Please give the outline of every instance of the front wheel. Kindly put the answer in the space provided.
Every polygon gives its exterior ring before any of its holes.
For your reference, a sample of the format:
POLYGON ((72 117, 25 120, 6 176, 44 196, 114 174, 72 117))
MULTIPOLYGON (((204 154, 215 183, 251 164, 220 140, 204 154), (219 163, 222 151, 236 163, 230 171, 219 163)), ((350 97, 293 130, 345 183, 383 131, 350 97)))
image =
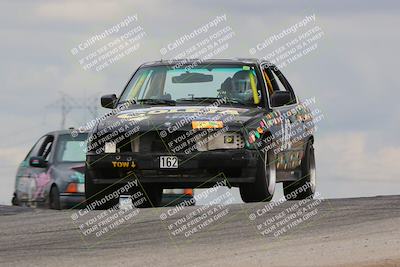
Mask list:
POLYGON ((17 197, 15 192, 12 198, 11 202, 13 206, 18 206, 19 204, 18 198, 17 197))
POLYGON ((241 197, 244 202, 264 202, 272 200, 275 189, 276 181, 276 165, 274 159, 274 155, 271 150, 266 153, 262 153, 262 157, 258 159, 255 182, 251 184, 244 184, 240 186, 240 193, 241 197))
POLYGON ((159 186, 153 185, 151 186, 147 185, 143 186, 145 187, 136 190, 136 192, 140 191, 142 194, 144 198, 142 202, 138 205, 135 207, 139 208, 142 208, 157 207, 161 205, 162 195, 163 189, 159 186))
POLYGON ((59 191, 57 187, 55 186, 54 185, 51 189, 49 196, 49 203, 50 209, 61 210, 61 204, 59 191))
POLYGON ((114 208, 119 202, 119 195, 115 185, 103 184, 95 184, 93 183, 89 173, 86 173, 85 178, 85 189, 86 205, 89 210, 100 210, 114 208))
POLYGON ((316 170, 315 157, 313 145, 311 141, 309 140, 306 147, 304 158, 301 164, 301 171, 297 181, 285 182, 283 183, 285 198, 288 200, 300 200, 308 198, 312 199, 314 195, 316 187, 316 170))

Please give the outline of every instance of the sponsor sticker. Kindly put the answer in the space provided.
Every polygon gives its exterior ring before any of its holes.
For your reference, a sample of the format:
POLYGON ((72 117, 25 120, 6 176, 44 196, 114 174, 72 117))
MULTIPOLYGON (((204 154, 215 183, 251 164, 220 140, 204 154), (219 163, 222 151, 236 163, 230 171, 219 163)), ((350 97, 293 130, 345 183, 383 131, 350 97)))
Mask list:
POLYGON ((223 122, 221 121, 192 121, 192 128, 195 129, 208 129, 219 128, 223 128, 223 122))

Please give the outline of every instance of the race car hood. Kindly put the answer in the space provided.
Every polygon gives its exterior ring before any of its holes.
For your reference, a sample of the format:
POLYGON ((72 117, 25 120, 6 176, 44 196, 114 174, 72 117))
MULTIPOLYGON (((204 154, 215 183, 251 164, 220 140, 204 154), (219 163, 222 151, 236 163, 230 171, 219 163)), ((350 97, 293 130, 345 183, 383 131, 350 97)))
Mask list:
POLYGON ((112 128, 121 127, 121 121, 125 126, 129 121, 130 126, 136 126, 140 128, 140 131, 148 131, 154 129, 160 130, 173 128, 175 131, 178 127, 182 130, 188 130, 192 128, 192 121, 222 121, 224 125, 227 125, 234 130, 233 128, 239 129, 244 125, 248 124, 262 116, 266 112, 264 109, 256 107, 243 107, 221 106, 217 107, 211 106, 151 106, 145 107, 137 105, 139 106, 127 110, 121 111, 109 117, 105 120, 99 123, 97 131, 105 128, 112 129, 112 128))

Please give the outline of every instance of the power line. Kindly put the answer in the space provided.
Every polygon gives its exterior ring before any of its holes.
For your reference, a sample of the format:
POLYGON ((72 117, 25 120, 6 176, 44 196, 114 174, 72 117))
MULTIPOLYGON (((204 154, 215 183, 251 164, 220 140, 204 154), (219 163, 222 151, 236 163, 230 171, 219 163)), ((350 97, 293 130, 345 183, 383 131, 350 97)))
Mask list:
POLYGON ((89 97, 81 99, 77 99, 70 96, 65 93, 61 92, 61 97, 51 104, 46 106, 46 109, 60 109, 61 114, 61 129, 65 129, 65 126, 68 114, 73 110, 84 110, 88 111, 91 115, 93 119, 98 117, 98 107, 97 102, 99 98, 94 96, 89 97))

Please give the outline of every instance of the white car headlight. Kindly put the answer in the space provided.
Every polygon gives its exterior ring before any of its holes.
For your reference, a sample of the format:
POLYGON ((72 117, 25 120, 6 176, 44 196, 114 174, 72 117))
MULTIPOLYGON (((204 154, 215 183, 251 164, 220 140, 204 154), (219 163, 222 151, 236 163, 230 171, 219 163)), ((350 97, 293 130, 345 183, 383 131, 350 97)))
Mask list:
POLYGON ((244 147, 244 140, 241 134, 236 132, 226 132, 222 133, 218 132, 209 132, 206 137, 197 141, 197 150, 200 151, 206 151, 220 149, 239 149, 244 147))
POLYGON ((107 153, 116 153, 116 144, 113 142, 107 142, 105 143, 104 152, 107 153))

